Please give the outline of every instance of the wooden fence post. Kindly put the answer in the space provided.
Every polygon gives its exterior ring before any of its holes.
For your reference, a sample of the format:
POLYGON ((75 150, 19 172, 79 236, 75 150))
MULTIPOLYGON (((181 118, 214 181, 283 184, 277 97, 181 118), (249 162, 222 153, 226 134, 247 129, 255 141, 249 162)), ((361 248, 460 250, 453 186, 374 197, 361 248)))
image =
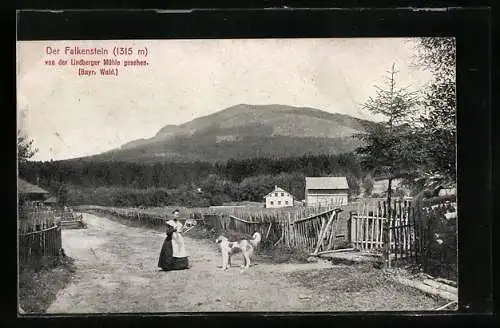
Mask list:
POLYGON ((349 242, 353 243, 352 242, 352 230, 351 232, 352 226, 352 219, 354 211, 350 211, 349 216, 349 218, 347 224, 347 235, 349 242))
POLYGON ((386 268, 390 268, 391 267, 390 258, 390 237, 389 239, 390 231, 389 233, 390 225, 390 205, 389 203, 387 207, 385 202, 383 203, 384 207, 384 212, 385 216, 383 232, 383 255, 385 262, 386 268))
POLYGON ((314 255, 317 254, 320 248, 323 244, 324 238, 333 221, 336 217, 337 216, 335 211, 333 211, 327 223, 320 232, 318 239, 318 242, 315 249, 313 253, 314 255))
POLYGON ((287 217, 286 223, 285 236, 286 244, 290 249, 291 245, 290 238, 291 240, 290 233, 290 227, 291 223, 290 221, 290 217, 287 217))

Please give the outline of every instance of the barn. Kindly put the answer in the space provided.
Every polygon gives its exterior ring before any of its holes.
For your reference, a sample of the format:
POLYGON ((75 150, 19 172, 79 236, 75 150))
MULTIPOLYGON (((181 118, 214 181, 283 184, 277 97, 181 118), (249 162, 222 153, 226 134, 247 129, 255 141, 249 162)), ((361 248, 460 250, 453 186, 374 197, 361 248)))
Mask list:
POLYGON ((305 190, 305 196, 306 206, 311 207, 324 207, 341 205, 348 203, 349 186, 346 177, 306 177, 305 190))

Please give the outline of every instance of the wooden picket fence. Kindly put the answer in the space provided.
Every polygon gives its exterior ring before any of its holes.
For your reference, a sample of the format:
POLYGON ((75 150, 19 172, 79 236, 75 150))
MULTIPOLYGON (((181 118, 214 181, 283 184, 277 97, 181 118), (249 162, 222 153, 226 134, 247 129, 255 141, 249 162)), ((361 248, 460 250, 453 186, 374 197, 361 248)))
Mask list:
POLYGON ((147 208, 131 207, 123 208, 88 205, 74 207, 82 211, 92 211, 118 215, 133 218, 133 217, 152 218, 164 218, 170 216, 174 209, 179 209, 182 217, 191 217, 199 215, 206 216, 212 215, 222 217, 234 216, 248 222, 267 222, 265 223, 286 221, 290 218, 294 221, 314 215, 317 213, 331 209, 333 207, 296 207, 274 208, 218 206, 214 207, 191 208, 170 206, 168 207, 151 207, 147 208))
POLYGON ((21 233, 26 233, 35 231, 41 227, 47 227, 59 224, 63 227, 72 228, 80 228, 85 226, 82 215, 69 211, 61 209, 49 209, 51 210, 44 209, 20 208, 18 214, 18 231, 21 233))
POLYGON ((255 222, 244 220, 233 215, 227 216, 220 215, 215 221, 221 222, 220 228, 224 231, 235 231, 249 235, 259 231, 263 237, 263 242, 270 246, 275 246, 278 244, 282 244, 292 249, 298 249, 315 254, 335 248, 335 240, 337 235, 338 219, 333 208, 301 219, 295 220, 291 214, 279 220, 268 222, 255 222))
POLYGON ((294 220, 290 217, 280 222, 282 229, 282 240, 284 244, 291 248, 301 249, 309 251, 312 251, 316 245, 321 228, 325 221, 328 211, 326 212, 320 213, 296 220, 294 220))
POLYGON ((388 221, 387 218, 371 216, 352 215, 350 227, 352 244, 354 248, 362 251, 379 253, 382 252, 385 245, 384 238, 384 229, 388 231, 389 247, 389 251, 396 259, 414 255, 416 250, 415 248, 416 236, 414 232, 415 225, 412 221, 397 219, 388 221), (389 226, 386 225, 389 221, 389 226))
POLYGON ((407 240, 407 235, 401 233, 402 229, 410 226, 410 209, 412 208, 411 201, 405 200, 394 200, 389 208, 386 201, 380 201, 376 202, 359 204, 355 210, 351 211, 350 230, 350 240, 355 248, 365 251, 380 251, 385 244, 384 239, 384 229, 388 230, 388 238, 391 251, 398 251, 400 244, 404 241, 405 245, 407 240))
POLYGON ((18 229, 19 233, 27 233, 39 230, 43 227, 50 227, 57 224, 57 216, 55 211, 49 210, 23 210, 18 213, 18 229))
POLYGON ((278 240, 281 229, 279 222, 272 221, 270 222, 256 222, 244 220, 240 218, 236 217, 232 215, 228 216, 220 215, 215 215, 216 219, 215 220, 219 222, 220 226, 219 232, 230 231, 241 233, 246 235, 250 237, 253 233, 258 232, 262 235, 262 245, 267 248, 270 247, 278 240))
POLYGON ((381 217, 358 215, 352 215, 350 223, 350 239, 354 248, 366 251, 379 251, 384 246, 383 237, 383 232, 384 224, 386 219, 381 217))
POLYGON ((307 251, 313 254, 328 251, 334 248, 336 242, 338 223, 338 218, 335 212, 335 208, 315 214, 308 217, 297 220, 288 225, 289 229, 288 228, 289 233, 285 235, 285 241, 290 247, 307 251))
POLYGON ((50 256, 59 256, 62 248, 62 241, 61 226, 58 224, 48 225, 42 224, 39 229, 31 232, 23 233, 18 233, 19 257, 19 262, 22 266, 27 264, 32 265, 38 263, 42 258, 50 256))
POLYGON ((406 259, 413 261, 413 258, 417 258, 420 249, 419 241, 416 237, 418 233, 414 232, 417 227, 413 218, 404 221, 400 220, 390 220, 389 233, 389 253, 390 259, 396 261, 406 259))

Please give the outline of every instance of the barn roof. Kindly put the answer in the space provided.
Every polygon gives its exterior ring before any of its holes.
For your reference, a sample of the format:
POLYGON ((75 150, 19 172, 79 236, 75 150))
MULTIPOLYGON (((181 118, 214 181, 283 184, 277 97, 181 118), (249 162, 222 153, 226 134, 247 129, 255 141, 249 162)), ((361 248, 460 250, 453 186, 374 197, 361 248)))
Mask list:
POLYGON ((313 189, 349 189, 346 177, 306 177, 306 190, 313 189))
POLYGON ((292 194, 287 191, 277 186, 275 186, 275 189, 263 197, 264 198, 268 197, 270 195, 275 192, 285 192, 291 195, 292 194))
POLYGON ((20 178, 18 178, 18 193, 21 194, 48 194, 49 192, 43 189, 24 180, 20 178))

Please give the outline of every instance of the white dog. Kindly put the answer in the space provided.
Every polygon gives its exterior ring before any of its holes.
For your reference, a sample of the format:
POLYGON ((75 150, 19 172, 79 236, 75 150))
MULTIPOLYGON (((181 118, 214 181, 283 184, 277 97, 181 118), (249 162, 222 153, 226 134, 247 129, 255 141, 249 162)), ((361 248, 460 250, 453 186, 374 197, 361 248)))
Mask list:
POLYGON ((220 249, 222 254, 222 269, 227 270, 231 265, 231 255, 239 253, 242 253, 244 259, 244 263, 241 268, 248 269, 250 266, 250 260, 254 253, 254 249, 258 246, 261 240, 261 233, 256 232, 252 235, 252 239, 243 239, 236 241, 230 241, 225 237, 221 235, 216 239, 216 243, 219 244, 220 249))

